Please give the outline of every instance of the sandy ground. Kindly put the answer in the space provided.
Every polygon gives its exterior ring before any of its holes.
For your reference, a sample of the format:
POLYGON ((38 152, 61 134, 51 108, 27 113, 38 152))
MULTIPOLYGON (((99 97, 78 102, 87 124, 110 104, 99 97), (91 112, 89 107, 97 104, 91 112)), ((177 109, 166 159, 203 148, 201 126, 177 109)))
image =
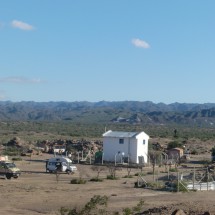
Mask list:
MULTIPOLYGON (((137 180, 137 176, 130 178, 124 178, 123 176, 127 175, 127 168, 117 172, 118 180, 108 180, 106 179, 102 182, 88 182, 82 185, 70 184, 71 179, 77 178, 81 177, 88 180, 97 175, 97 172, 93 171, 90 165, 77 164, 78 171, 74 175, 61 174, 59 177, 59 181, 57 182, 55 174, 45 173, 45 160, 51 155, 44 155, 32 157, 30 162, 28 157, 23 157, 24 161, 15 162, 18 167, 22 170, 22 175, 17 179, 5 180, 7 179, 0 179, 0 188, 1 192, 0 197, 0 214, 12 215, 15 214, 32 215, 45 214, 56 215, 61 207, 73 208, 75 207, 80 208, 86 203, 95 195, 105 195, 109 197, 108 206, 108 210, 113 211, 120 211, 126 207, 134 207, 142 198, 144 201, 144 210, 155 207, 167 206, 173 210, 176 208, 180 208, 186 210, 188 215, 190 210, 197 212, 194 214, 203 214, 202 211, 209 211, 213 214, 215 214, 215 203, 214 199, 215 195, 215 191, 203 191, 184 193, 177 193, 158 191, 140 188, 134 188, 134 184, 137 180)), ((101 173, 101 178, 105 178, 109 174, 107 169, 101 173)), ((131 174, 133 175, 139 171, 136 169, 132 169, 131 174)))

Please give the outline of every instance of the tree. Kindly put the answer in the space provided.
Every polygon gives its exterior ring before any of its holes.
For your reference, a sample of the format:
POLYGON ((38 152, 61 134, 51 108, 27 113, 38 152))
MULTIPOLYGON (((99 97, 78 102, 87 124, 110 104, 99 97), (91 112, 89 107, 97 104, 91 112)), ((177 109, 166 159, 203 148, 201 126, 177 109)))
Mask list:
POLYGON ((105 170, 105 167, 103 166, 93 166, 90 168, 94 171, 98 171, 97 172, 96 180, 98 181, 99 180, 99 176, 101 172, 105 170))
POLYGON ((212 161, 215 161, 215 145, 211 150, 212 161))
POLYGON ((177 129, 174 129, 174 137, 177 137, 177 129))
POLYGON ((177 141, 171 141, 173 142, 169 142, 167 146, 167 149, 178 148, 176 147, 182 148, 182 143, 180 143, 177 141))
POLYGON ((149 152, 149 157, 152 165, 153 171, 153 181, 155 181, 155 168, 156 164, 160 162, 160 160, 162 152, 158 151, 153 151, 155 150, 149 152))

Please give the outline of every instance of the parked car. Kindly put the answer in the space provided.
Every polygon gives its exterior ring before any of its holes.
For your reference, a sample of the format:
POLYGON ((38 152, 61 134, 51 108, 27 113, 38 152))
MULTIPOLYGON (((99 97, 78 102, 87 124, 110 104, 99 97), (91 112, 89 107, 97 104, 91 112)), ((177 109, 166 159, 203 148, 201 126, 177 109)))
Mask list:
POLYGON ((0 161, 0 176, 2 176, 8 179, 11 179, 12 177, 17 179, 21 174, 21 170, 18 168, 16 166, 12 161, 6 160, 8 161, 0 161))
POLYGON ((77 167, 76 166, 72 164, 72 162, 69 158, 65 157, 55 157, 48 159, 46 162, 46 172, 58 172, 75 173, 73 172, 77 171, 77 167))

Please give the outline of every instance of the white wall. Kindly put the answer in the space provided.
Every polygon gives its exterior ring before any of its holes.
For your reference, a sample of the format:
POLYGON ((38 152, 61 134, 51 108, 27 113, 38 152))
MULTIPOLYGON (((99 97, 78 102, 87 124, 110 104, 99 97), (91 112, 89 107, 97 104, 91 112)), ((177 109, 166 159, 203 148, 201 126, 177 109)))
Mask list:
POLYGON ((147 135, 143 132, 133 138, 121 138, 124 139, 124 144, 119 144, 119 141, 120 137, 103 137, 103 148, 104 158, 103 156, 104 161, 110 161, 114 162, 115 160, 115 155, 116 157, 116 161, 120 163, 121 157, 121 153, 124 152, 126 158, 127 157, 129 153, 129 162, 134 163, 139 163, 139 159, 138 156, 143 156, 144 158, 144 162, 147 163, 148 161, 147 157, 148 151, 148 135, 147 135), (143 139, 145 139, 145 144, 143 144, 143 139), (120 152, 120 155, 118 155, 118 152, 120 152))
MULTIPOLYGON (((124 152, 126 158, 127 155, 128 157, 128 149, 129 143, 128 138, 123 138, 124 140, 124 144, 119 144, 119 138, 117 137, 104 137, 103 140, 103 151, 104 155, 103 159, 106 161, 115 161, 115 156, 119 151, 120 153, 124 152)), ((118 163, 120 159, 120 156, 116 156, 118 163)))
POLYGON ((144 158, 144 162, 147 163, 148 161, 148 141, 149 137, 143 133, 141 133, 136 137, 138 138, 137 143, 137 163, 139 163, 138 157, 141 156, 145 157, 144 158), (145 144, 143 143, 144 141, 145 139, 145 144))

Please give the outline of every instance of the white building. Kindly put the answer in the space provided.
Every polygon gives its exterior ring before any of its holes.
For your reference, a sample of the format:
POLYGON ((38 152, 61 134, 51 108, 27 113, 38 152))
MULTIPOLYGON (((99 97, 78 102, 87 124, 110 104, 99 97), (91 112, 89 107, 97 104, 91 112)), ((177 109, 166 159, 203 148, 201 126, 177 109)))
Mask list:
POLYGON ((130 132, 112 131, 110 130, 103 134, 103 160, 105 161, 118 162, 126 161, 130 163, 147 163, 148 159, 148 144, 149 136, 144 132, 130 132))

